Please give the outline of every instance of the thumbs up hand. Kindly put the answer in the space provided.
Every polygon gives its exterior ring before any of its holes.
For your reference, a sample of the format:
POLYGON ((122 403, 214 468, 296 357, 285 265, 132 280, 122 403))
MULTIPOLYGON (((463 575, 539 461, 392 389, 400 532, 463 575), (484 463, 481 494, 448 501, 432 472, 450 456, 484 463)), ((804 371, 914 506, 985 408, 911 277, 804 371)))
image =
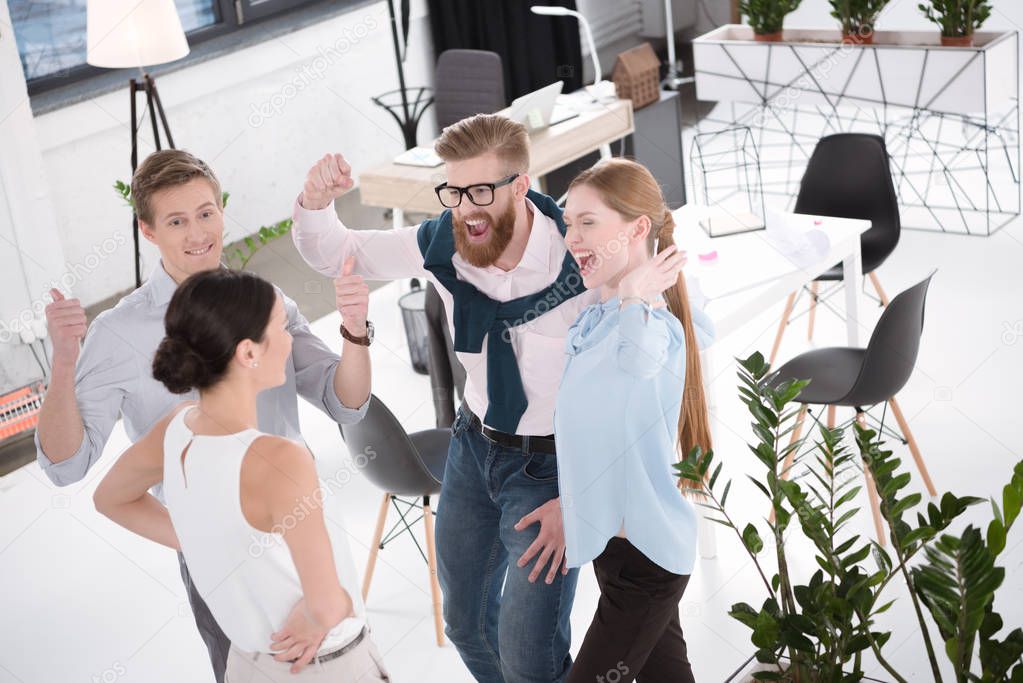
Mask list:
POLYGON ((354 257, 350 257, 343 263, 342 274, 334 279, 336 306, 341 315, 345 329, 355 336, 365 336, 367 332, 366 323, 368 315, 368 301, 369 289, 362 276, 353 274, 355 263, 354 257))
POLYGON ((73 367, 77 361, 80 349, 80 342, 84 338, 87 327, 85 311, 77 298, 66 299, 60 291, 54 288, 49 291, 54 301, 45 307, 45 315, 49 334, 53 348, 54 364, 66 364, 73 367))

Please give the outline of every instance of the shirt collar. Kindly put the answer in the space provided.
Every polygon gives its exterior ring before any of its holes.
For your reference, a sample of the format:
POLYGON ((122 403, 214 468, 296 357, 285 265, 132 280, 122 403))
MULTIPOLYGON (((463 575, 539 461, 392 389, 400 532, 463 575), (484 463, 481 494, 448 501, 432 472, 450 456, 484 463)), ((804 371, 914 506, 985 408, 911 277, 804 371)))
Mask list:
MULTIPOLYGON (((557 232, 557 227, 551 218, 545 215, 534 205, 532 201, 526 198, 526 207, 532 216, 532 224, 527 244, 518 264, 513 270, 523 270, 540 273, 550 272, 552 265, 552 233, 557 232)), ((483 269, 496 274, 505 274, 513 271, 504 271, 493 264, 483 269)), ((561 261, 559 257, 554 267, 560 268, 561 261)), ((461 259, 457 252, 455 257, 461 259)))
POLYGON ((548 272, 551 268, 551 249, 552 233, 557 230, 553 220, 541 212, 530 200, 526 198, 527 210, 532 212, 533 220, 530 235, 519 266, 525 269, 540 272, 548 272))
POLYGON ((166 271, 162 264, 162 260, 159 260, 151 273, 144 286, 148 288, 154 304, 158 306, 162 306, 168 304, 174 293, 178 285, 166 271))

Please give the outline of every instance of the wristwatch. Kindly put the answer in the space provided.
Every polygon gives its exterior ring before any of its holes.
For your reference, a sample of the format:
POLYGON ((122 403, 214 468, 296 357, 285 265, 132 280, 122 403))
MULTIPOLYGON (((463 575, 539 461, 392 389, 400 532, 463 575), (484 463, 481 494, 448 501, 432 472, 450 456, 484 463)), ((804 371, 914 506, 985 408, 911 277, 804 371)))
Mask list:
POLYGON ((340 326, 340 332, 343 338, 353 343, 369 347, 374 337, 374 328, 373 323, 367 320, 366 323, 366 335, 362 337, 359 337, 352 334, 345 328, 343 322, 340 326))

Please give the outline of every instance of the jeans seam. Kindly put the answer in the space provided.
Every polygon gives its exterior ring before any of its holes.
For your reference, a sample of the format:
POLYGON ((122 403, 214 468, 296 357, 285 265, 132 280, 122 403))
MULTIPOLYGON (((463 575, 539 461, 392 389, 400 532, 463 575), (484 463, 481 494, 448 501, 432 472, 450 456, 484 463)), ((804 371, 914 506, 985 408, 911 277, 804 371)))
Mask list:
POLYGON ((499 653, 491 647, 486 634, 486 621, 489 605, 489 587, 493 577, 493 571, 496 555, 501 544, 499 536, 493 545, 485 567, 483 584, 484 588, 478 626, 478 630, 482 641, 484 645, 490 652, 496 661, 497 669, 501 670, 501 659, 499 653))
POLYGON ((554 629, 550 636, 549 648, 550 650, 550 667, 549 677, 551 681, 555 680, 555 668, 558 664, 553 660, 554 652, 554 640, 557 632, 560 627, 562 617, 561 610, 564 594, 566 587, 565 575, 561 575, 556 578, 560 585, 556 604, 555 615, 554 629))

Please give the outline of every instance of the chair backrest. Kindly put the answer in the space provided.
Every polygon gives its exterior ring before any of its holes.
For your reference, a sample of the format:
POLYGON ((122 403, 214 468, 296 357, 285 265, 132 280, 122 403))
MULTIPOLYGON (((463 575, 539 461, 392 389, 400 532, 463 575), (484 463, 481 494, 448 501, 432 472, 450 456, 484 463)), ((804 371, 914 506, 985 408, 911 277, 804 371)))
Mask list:
POLYGON ((362 420, 354 424, 339 425, 342 436, 356 465, 367 479, 382 490, 397 495, 418 497, 439 489, 439 483, 426 466, 399 421, 378 397, 371 395, 366 415, 362 420))
POLYGON ((924 320, 926 296, 934 271, 927 278, 898 294, 885 309, 870 338, 858 378, 843 403, 867 406, 883 402, 895 396, 905 385, 912 373, 918 355, 924 320))
POLYGON ((860 237, 865 272, 869 272, 881 264, 895 248, 899 241, 901 226, 898 201, 891 175, 889 158, 884 139, 876 135, 853 133, 842 133, 824 137, 818 141, 803 175, 795 207, 795 213, 870 220, 873 226, 860 237))
POLYGON ((492 51, 453 49, 445 51, 438 57, 435 74, 434 99, 438 128, 443 128, 466 117, 481 113, 493 113, 507 106, 505 96, 503 66, 500 55, 492 51))
POLYGON ((456 415, 456 392, 459 399, 463 398, 466 379, 466 373, 453 348, 453 342, 447 319, 444 303, 432 282, 427 282, 425 298, 429 353, 429 371, 436 418, 436 427, 441 428, 451 428, 456 415))

